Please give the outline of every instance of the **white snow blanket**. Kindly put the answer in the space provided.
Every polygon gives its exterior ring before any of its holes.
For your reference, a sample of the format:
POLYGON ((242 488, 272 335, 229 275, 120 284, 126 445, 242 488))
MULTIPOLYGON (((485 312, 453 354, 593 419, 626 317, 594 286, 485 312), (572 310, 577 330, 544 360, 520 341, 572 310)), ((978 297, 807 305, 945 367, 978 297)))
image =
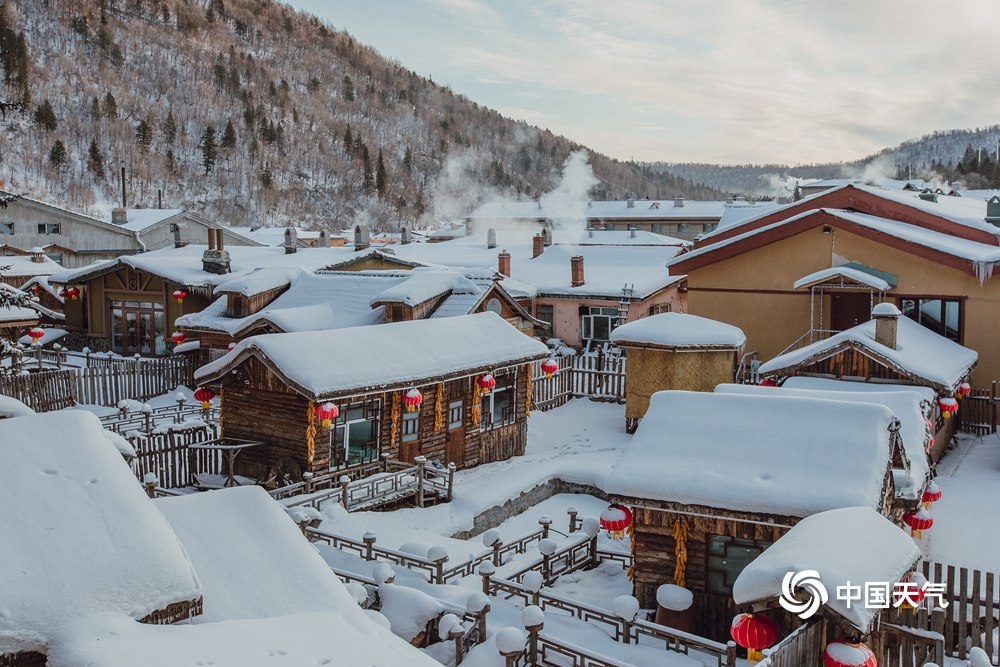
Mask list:
POLYGON ((682 313, 668 312, 647 317, 627 323, 615 329, 611 334, 611 341, 620 344, 647 344, 668 347, 691 348, 712 348, 723 347, 737 349, 742 348, 746 341, 745 333, 736 326, 698 316, 682 313))

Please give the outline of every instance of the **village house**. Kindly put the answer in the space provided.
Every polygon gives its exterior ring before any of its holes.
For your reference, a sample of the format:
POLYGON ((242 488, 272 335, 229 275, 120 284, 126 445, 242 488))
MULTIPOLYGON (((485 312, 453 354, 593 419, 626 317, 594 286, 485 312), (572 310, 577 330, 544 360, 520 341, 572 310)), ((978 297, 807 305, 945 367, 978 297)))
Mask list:
POLYGON ((748 336, 747 349, 757 352, 760 359, 769 359, 801 344, 866 321, 873 306, 881 301, 893 302, 906 317, 979 353, 979 363, 972 377, 972 385, 984 387, 1000 375, 1000 350, 992 342, 991 334, 1000 324, 1000 285, 992 270, 1000 257, 1000 196, 987 202, 961 197, 938 196, 859 185, 845 185, 703 236, 692 249, 669 261, 669 271, 687 276, 688 311, 739 326, 748 336))
POLYGON ((533 317, 551 325, 551 335, 571 347, 595 349, 608 342, 611 331, 620 324, 661 312, 685 311, 684 276, 668 276, 664 264, 685 246, 687 242, 644 232, 585 232, 581 234, 544 230, 540 233, 510 229, 433 244, 412 244, 395 248, 398 257, 425 264, 467 268, 489 268, 504 276, 500 284, 519 302, 530 301, 529 311, 533 317))
POLYGON ((0 516, 0 563, 0 588, 3 592, 4 619, 0 626, 0 665, 42 666, 53 642, 69 623, 109 611, 146 623, 167 623, 201 614, 202 589, 185 551, 161 513, 154 508, 95 416, 81 410, 37 415, 31 414, 0 420, 0 484, 5 489, 4 511, 0 516))
POLYGON ((743 568, 802 519, 816 513, 844 507, 867 507, 884 515, 897 517, 892 468, 907 468, 906 455, 898 436, 899 422, 888 408, 878 405, 797 397, 666 391, 653 395, 647 412, 619 462, 609 472, 604 485, 612 501, 631 508, 633 520, 634 593, 644 607, 654 606, 656 589, 666 582, 686 587, 694 594, 695 633, 718 639, 728 638, 729 624, 736 612, 732 599, 732 585, 743 568))
POLYGON ((650 397, 658 391, 669 390, 711 391, 716 385, 732 381, 741 357, 746 338, 742 331, 730 325, 683 313, 670 312, 650 316, 618 327, 611 333, 610 340, 625 351, 628 367, 626 375, 626 429, 632 433, 648 408, 650 397))
POLYGON ((724 201, 695 201, 678 196, 671 200, 630 199, 614 201, 588 201, 582 211, 579 206, 566 207, 534 201, 522 202, 491 202, 484 204, 471 213, 466 221, 471 231, 483 230, 490 227, 507 227, 513 223, 537 228, 545 227, 557 230, 581 226, 581 221, 590 230, 637 230, 688 240, 715 229, 724 215, 748 217, 771 209, 776 205, 770 202, 749 202, 744 198, 731 198, 724 201))
POLYGON ((761 365, 758 370, 761 376, 779 382, 791 377, 815 377, 871 384, 876 387, 895 385, 930 388, 935 395, 929 403, 927 416, 935 421, 935 435, 929 453, 934 462, 941 457, 955 432, 955 419, 946 418, 940 409, 940 399, 958 406, 959 387, 968 380, 980 357, 977 353, 904 317, 892 303, 884 302, 876 305, 872 312, 873 319, 774 358, 761 365))
POLYGON ((407 463, 420 455, 462 468, 522 455, 525 446, 532 363, 547 356, 547 347, 514 329, 494 312, 321 331, 258 335, 242 341, 229 354, 197 370, 196 382, 217 386, 223 397, 221 419, 227 439, 265 440, 265 446, 249 449, 240 459, 250 476, 258 477, 271 466, 286 471, 320 473, 376 461, 384 454, 407 463), (315 411, 327 403, 337 406, 337 417, 326 427, 321 427, 315 411))
MULTIPOLYGON (((794 655, 786 655, 785 660, 799 667, 822 667, 824 648, 835 642, 864 643, 877 656, 878 664, 893 664, 892 644, 887 640, 897 629, 878 622, 884 610, 861 599, 866 582, 884 582, 891 587, 888 599, 895 603, 895 585, 905 580, 921 557, 920 549, 906 532, 869 507, 850 507, 821 512, 802 519, 745 567, 733 584, 733 599, 739 607, 756 614, 764 614, 777 621, 780 641, 803 623, 799 617, 781 609, 779 602, 784 579, 789 572, 814 571, 829 594, 808 622, 810 626, 806 631, 814 641, 802 642, 804 649, 794 655), (857 597, 844 595, 845 587, 860 586, 857 597)), ((805 597, 807 589, 803 588, 799 594, 805 597)), ((899 647, 895 645, 897 661, 899 647)), ((902 632, 897 639, 906 637, 902 632)))
MULTIPOLYGON (((177 209, 138 209, 114 208, 107 220, 85 215, 22 195, 15 198, 0 213, 0 255, 31 255, 34 248, 41 248, 46 256, 66 268, 82 267, 93 262, 191 242, 204 237, 207 230, 219 228, 216 224, 188 211, 177 209)), ((226 243, 230 245, 260 245, 255 241, 224 231, 226 243)), ((0 190, 0 196, 8 195, 0 190)))

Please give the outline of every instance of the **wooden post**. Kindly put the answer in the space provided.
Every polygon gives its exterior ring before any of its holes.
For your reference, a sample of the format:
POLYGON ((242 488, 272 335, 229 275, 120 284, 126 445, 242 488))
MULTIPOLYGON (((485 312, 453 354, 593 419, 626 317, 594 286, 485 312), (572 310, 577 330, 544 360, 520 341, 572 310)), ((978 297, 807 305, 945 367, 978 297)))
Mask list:
POLYGON ((547 539, 549 536, 549 530, 552 522, 551 518, 546 515, 539 516, 538 522, 542 529, 542 539, 547 539))
POLYGON ((486 618, 491 609, 491 605, 488 603, 476 614, 476 621, 480 643, 485 642, 486 638, 486 618))
POLYGON ((308 471, 302 472, 302 479, 305 485, 304 490, 304 494, 311 494, 313 491, 313 481, 314 473, 308 471))
POLYGON ((567 509, 567 513, 569 517, 569 534, 575 533, 578 528, 577 522, 578 511, 576 507, 571 506, 567 509))
POLYGON ((371 561, 375 560, 373 549, 376 538, 375 532, 368 531, 364 534, 362 539, 365 545, 365 553, 364 557, 366 561, 371 561))
POLYGON ((453 499, 454 477, 457 465, 453 462, 449 462, 448 467, 447 498, 449 502, 453 499))
POLYGON ((455 665, 461 665, 464 655, 463 641, 464 639, 464 630, 460 624, 459 624, 448 633, 448 638, 455 642, 455 665))
POLYGON ((735 641, 731 640, 727 642, 726 657, 725 667, 736 667, 736 645, 735 641))
POLYGON ((425 469, 427 458, 421 455, 414 458, 417 468, 417 503, 419 507, 424 508, 424 481, 425 469))
POLYGON ((444 563, 448 560, 448 556, 446 552, 439 558, 434 561, 434 577, 432 583, 438 584, 440 585, 445 583, 444 579, 443 570, 444 563))
POLYGON ((542 553, 542 572, 543 578, 545 585, 549 585, 551 582, 551 554, 542 553))
POLYGON ((934 608, 931 613, 931 630, 941 637, 935 640, 935 652, 934 661, 943 664, 946 660, 944 634, 945 612, 942 608, 934 608))
POLYGON ((540 664, 538 661, 539 650, 538 641, 538 636, 544 626, 544 623, 540 623, 536 625, 529 625, 525 626, 525 630, 527 631, 529 636, 528 649, 528 665, 536 665, 540 664))
POLYGON ((382 453, 380 457, 381 463, 381 471, 384 473, 388 471, 388 466, 391 455, 388 453, 382 453))
POLYGON ((590 567, 592 568, 598 566, 597 545, 597 535, 596 535, 590 539, 588 552, 589 550, 590 567))
POLYGON ((503 545, 502 539, 497 539, 492 546, 493 551, 492 558, 492 564, 498 568, 501 564, 501 555, 500 550, 503 545))
POLYGON ((491 578, 494 573, 495 575, 495 567, 487 561, 485 561, 479 565, 478 572, 482 579, 482 590, 485 595, 489 596, 491 593, 491 578))
POLYGON ((996 432, 997 428, 997 381, 995 380, 991 382, 989 409, 990 407, 990 418, 991 432, 996 432))
POLYGON ((346 511, 350 511, 349 504, 349 490, 350 478, 346 475, 342 475, 339 479, 341 486, 341 503, 346 511))
POLYGON ((159 482, 157 476, 153 473, 147 473, 142 480, 147 494, 149 498, 155 498, 155 488, 159 482))

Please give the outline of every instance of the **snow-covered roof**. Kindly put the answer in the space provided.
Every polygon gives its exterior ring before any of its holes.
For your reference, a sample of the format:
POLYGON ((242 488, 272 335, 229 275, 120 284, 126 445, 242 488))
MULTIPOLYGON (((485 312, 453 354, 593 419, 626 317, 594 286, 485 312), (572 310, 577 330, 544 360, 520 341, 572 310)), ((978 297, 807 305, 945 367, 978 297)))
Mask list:
POLYGON ((637 199, 633 200, 589 201, 584 209, 578 204, 565 209, 535 201, 519 202, 490 202, 479 207, 468 217, 482 224, 489 220, 525 220, 546 219, 555 221, 566 220, 578 221, 581 214, 588 220, 616 220, 647 219, 651 220, 692 219, 719 220, 728 208, 769 208, 774 206, 768 202, 735 204, 731 202, 717 201, 682 200, 682 205, 675 205, 674 199, 660 200, 637 199))
POLYGON ((214 295, 227 294, 237 294, 249 297, 283 287, 287 287, 296 275, 303 270, 297 267, 266 267, 253 269, 242 273, 231 279, 218 284, 213 291, 214 295))
POLYGON ((45 255, 40 255, 39 261, 35 261, 31 255, 9 255, 0 257, 0 275, 7 276, 16 276, 23 279, 32 276, 47 276, 62 270, 62 266, 45 255), (4 269, 1 267, 9 267, 4 269))
POLYGON ((802 376, 794 376, 785 380, 782 384, 782 388, 810 389, 864 393, 869 392, 911 391, 920 395, 922 399, 932 403, 936 400, 936 392, 929 387, 881 382, 876 380, 868 381, 834 380, 836 379, 802 376))
MULTIPOLYGON (((186 212, 182 209, 164 209, 149 208, 145 209, 126 209, 126 218, 127 222, 117 226, 134 231, 140 231, 171 218, 182 215, 186 212)), ((112 224, 110 210, 103 219, 104 221, 112 224)))
POLYGON ((619 496, 741 511, 802 517, 835 508, 854 506, 879 507, 890 456, 890 432, 893 415, 885 406, 797 397, 670 391, 654 393, 647 411, 618 464, 609 471, 605 486, 607 492, 619 496))
POLYGON ((109 440, 96 416, 84 411, 63 411, 0 420, 0 488, 4 488, 4 510, 0 515, 0 583, 3 611, 0 615, 0 654, 44 650, 52 637, 70 620, 98 612, 113 611, 138 619, 174 603, 200 598, 200 584, 180 543, 162 515, 153 507, 129 467, 109 440))
POLYGON ((35 414, 34 410, 16 398, 6 395, 0 394, 0 419, 5 419, 35 414))
POLYGON ((683 313, 668 312, 647 317, 627 323, 615 329, 611 334, 611 341, 626 346, 630 344, 651 345, 673 348, 716 348, 739 349, 746 343, 746 337, 742 330, 732 325, 702 317, 683 313))
POLYGON ((427 667, 441 667, 439 663, 420 650, 408 644, 374 622, 353 601, 354 609, 344 609, 337 613, 307 613, 260 619, 244 619, 197 625, 152 625, 136 623, 121 615, 101 614, 71 623, 61 630, 48 655, 47 667, 77 667, 81 665, 100 665, 104 667, 176 667, 180 665, 212 665, 216 667, 273 667, 277 665, 371 665, 427 667))
POLYGON ((446 294, 479 294, 480 290, 473 282, 459 272, 451 271, 414 269, 404 280, 388 287, 371 299, 370 304, 373 306, 386 303, 401 303, 412 307, 436 297, 446 294))
POLYGON ((760 366, 759 371, 761 375, 780 375, 790 372, 796 367, 826 358, 846 347, 854 347, 897 368, 901 372, 912 377, 914 381, 924 383, 941 391, 951 391, 966 378, 978 360, 978 352, 962 346, 914 322, 905 316, 897 318, 896 350, 875 341, 875 320, 870 320, 825 339, 771 359, 760 366))
POLYGON ((351 259, 354 253, 353 248, 300 248, 294 253, 286 254, 283 248, 248 246, 227 246, 231 261, 231 272, 220 275, 204 271, 202 261, 206 245, 190 245, 179 248, 171 247, 95 263, 85 267, 60 272, 50 277, 50 281, 64 284, 84 281, 92 277, 113 271, 124 266, 147 272, 165 279, 174 284, 189 287, 214 287, 237 279, 246 274, 262 268, 296 268, 313 271, 351 259))
MULTIPOLYGON (((37 322, 38 318, 38 314, 37 310, 29 306, 21 306, 7 305, 0 308, 0 324, 15 324, 25 322, 37 322)), ((23 294, 19 290, 4 283, 0 283, 0 291, 6 292, 12 295, 19 295, 23 294)))
MULTIPOLYGON (((721 384, 715 388, 715 392, 773 396, 793 396, 840 401, 878 404, 887 407, 900 422, 900 438, 909 463, 909 470, 893 470, 895 492, 898 497, 914 500, 920 498, 930 471, 925 446, 927 435, 925 416, 921 407, 922 395, 916 391, 904 390, 869 391, 863 392, 814 389, 799 389, 788 387, 764 387, 755 385, 721 384)), ((808 419, 808 415, 802 417, 808 419)))
POLYGON ((214 380, 251 357, 255 357, 274 372, 283 377, 300 393, 315 399, 371 390, 384 390, 512 365, 545 357, 549 350, 544 344, 523 334, 494 313, 486 312, 445 319, 420 320, 332 330, 253 336, 240 342, 230 353, 196 371, 196 380, 201 383, 214 380))
POLYGON ((849 585, 864 587, 865 582, 887 582, 891 587, 909 572, 920 557, 920 550, 907 533, 870 507, 848 507, 815 514, 800 521, 742 570, 733 587, 733 600, 740 605, 772 600, 781 596, 783 578, 788 573, 814 569, 830 595, 825 606, 848 622, 863 634, 867 634, 879 609, 856 599, 851 603, 836 593, 837 587, 849 585))
POLYGON ((260 618, 307 612, 332 612, 357 606, 343 585, 304 536, 281 505, 274 501, 261 486, 246 486, 178 497, 157 499, 154 504, 164 515, 183 545, 199 577, 204 595, 204 612, 193 621, 201 623, 248 618, 260 618))
MULTIPOLYGON (((267 246, 282 246, 285 241, 285 232, 288 226, 263 226, 259 227, 241 226, 225 227, 226 231, 234 233, 267 246)), ((305 230, 295 226, 297 240, 309 240, 318 239, 320 231, 305 230)))
POLYGON ((833 278, 840 278, 864 285, 879 291, 887 291, 891 286, 888 281, 861 270, 844 266, 836 266, 814 272, 802 277, 793 283, 793 289, 798 289, 825 282, 833 278))

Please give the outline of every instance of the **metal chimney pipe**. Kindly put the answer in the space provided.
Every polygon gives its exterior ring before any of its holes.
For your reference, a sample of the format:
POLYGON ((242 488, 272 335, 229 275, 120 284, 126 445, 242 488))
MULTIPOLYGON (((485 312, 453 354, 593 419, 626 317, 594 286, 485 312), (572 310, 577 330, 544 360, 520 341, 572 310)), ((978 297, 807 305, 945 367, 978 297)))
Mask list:
POLYGON ((122 202, 121 204, 123 209, 126 208, 126 186, 125 167, 125 163, 122 159, 120 171, 122 202))

